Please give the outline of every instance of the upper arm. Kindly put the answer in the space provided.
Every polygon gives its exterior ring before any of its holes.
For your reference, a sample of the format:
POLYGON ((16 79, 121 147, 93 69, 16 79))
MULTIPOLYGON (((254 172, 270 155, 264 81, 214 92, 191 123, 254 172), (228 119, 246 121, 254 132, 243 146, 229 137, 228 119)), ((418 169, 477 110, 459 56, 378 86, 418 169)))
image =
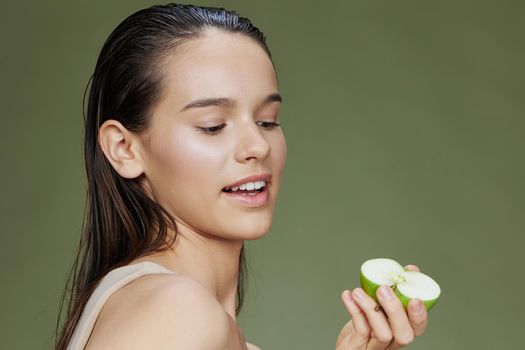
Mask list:
POLYGON ((227 315, 217 301, 199 283, 178 275, 176 280, 166 278, 148 293, 143 293, 136 295, 137 299, 133 300, 132 293, 128 293, 129 302, 124 300, 118 305, 120 310, 115 310, 114 317, 107 317, 105 328, 102 324, 99 340, 93 339, 92 346, 88 349, 144 349, 148 348, 161 349, 192 349, 221 350, 225 349, 228 339, 228 322, 227 315))

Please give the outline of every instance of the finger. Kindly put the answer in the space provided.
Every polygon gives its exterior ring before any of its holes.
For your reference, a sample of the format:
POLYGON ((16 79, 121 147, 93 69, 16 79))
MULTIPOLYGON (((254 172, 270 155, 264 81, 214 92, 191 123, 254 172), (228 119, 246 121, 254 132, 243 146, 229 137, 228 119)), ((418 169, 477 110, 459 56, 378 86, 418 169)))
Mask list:
POLYGON ((393 336, 388 322, 384 313, 380 311, 375 310, 377 303, 360 288, 357 288, 352 291, 352 298, 364 313, 374 336, 371 338, 367 349, 383 349, 390 344, 393 336))
POLYGON ((366 344, 370 335, 370 327, 366 318, 363 312, 360 308, 351 297, 350 291, 345 290, 342 295, 342 301, 345 306, 351 317, 354 330, 354 334, 351 334, 347 344, 352 345, 353 348, 356 348, 366 344))
POLYGON ((428 320, 427 310, 421 300, 417 299, 414 299, 409 301, 408 308, 408 314, 410 322, 414 331, 415 336, 421 336, 425 331, 427 326, 428 320))
POLYGON ((410 264, 408 265, 407 265, 404 267, 410 270, 413 271, 421 272, 420 271, 419 267, 415 265, 410 264))
POLYGON ((412 342, 414 338, 414 331, 410 322, 406 311, 400 301, 389 286, 381 285, 377 291, 377 297, 383 308, 383 309, 388 317, 388 321, 392 331, 394 341, 393 342, 392 348, 394 348, 405 346, 412 342))

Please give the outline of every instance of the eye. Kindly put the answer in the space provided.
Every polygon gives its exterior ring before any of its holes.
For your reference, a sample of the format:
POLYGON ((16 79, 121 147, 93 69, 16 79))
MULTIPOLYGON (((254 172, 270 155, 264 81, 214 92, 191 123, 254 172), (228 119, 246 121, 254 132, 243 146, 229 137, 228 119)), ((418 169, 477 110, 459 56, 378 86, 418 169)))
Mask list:
POLYGON ((255 123, 267 129, 272 129, 281 125, 280 123, 270 122, 263 121, 259 121, 255 123))
POLYGON ((207 134, 213 135, 218 133, 226 124, 221 124, 216 126, 204 128, 205 127, 198 127, 196 128, 202 132, 202 133, 207 134))

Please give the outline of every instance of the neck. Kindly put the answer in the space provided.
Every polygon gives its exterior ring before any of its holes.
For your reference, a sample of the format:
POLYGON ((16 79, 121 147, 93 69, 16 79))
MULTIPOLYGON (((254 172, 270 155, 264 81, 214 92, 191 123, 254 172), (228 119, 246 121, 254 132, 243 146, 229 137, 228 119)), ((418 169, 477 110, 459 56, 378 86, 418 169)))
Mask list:
POLYGON ((231 317, 236 322, 235 308, 237 292, 239 269, 239 257, 243 244, 243 240, 229 240, 201 234, 197 233, 179 224, 179 230, 174 245, 167 251, 162 260, 166 267, 170 268, 178 273, 189 277, 200 283, 204 287, 213 295, 231 317))

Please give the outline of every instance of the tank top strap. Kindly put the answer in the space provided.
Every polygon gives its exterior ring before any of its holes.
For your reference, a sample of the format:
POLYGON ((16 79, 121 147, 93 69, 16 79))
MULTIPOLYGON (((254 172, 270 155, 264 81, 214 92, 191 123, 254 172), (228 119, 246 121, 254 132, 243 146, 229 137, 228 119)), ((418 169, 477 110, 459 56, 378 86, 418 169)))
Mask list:
POLYGON ((104 305, 111 295, 119 289, 142 276, 150 274, 176 274, 175 272, 160 265, 149 261, 144 261, 139 263, 123 266, 112 270, 103 277, 98 285, 94 290, 84 308, 68 346, 67 350, 83 350, 91 334, 98 316, 104 305))

